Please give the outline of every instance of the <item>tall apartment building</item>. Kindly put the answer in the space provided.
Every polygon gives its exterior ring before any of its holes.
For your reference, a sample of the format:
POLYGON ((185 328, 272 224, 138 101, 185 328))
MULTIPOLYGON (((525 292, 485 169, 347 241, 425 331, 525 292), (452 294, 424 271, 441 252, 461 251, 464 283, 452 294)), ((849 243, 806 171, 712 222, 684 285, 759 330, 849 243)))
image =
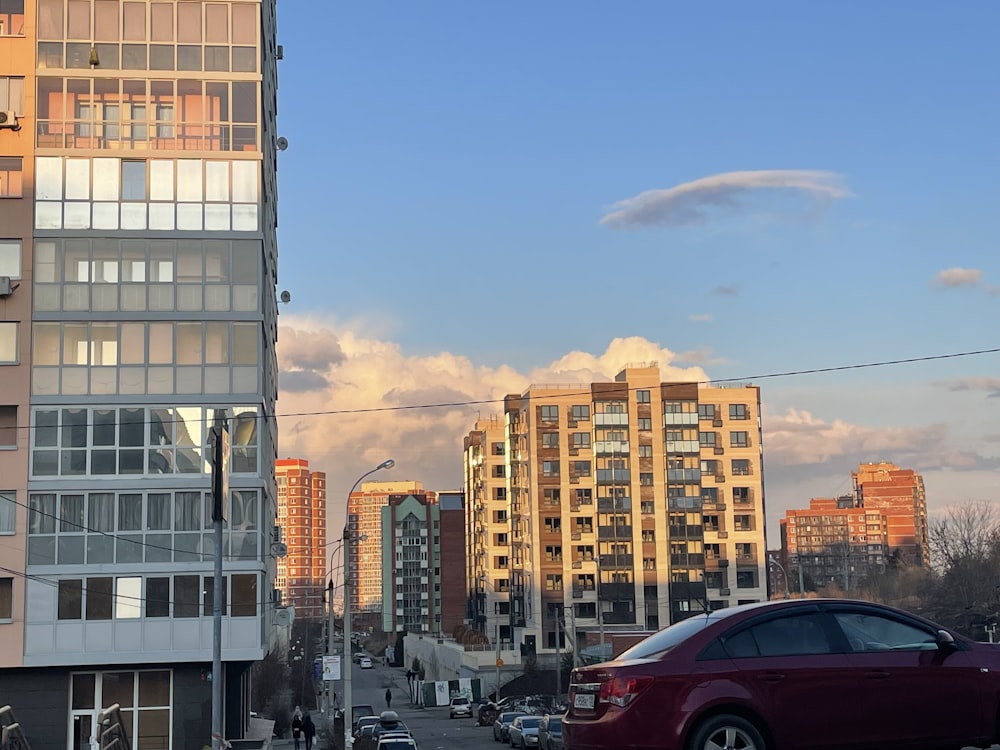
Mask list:
POLYGON ((854 496, 848 495, 837 498, 814 498, 810 500, 809 509, 789 509, 780 521, 782 565, 790 579, 790 590, 797 590, 799 574, 804 585, 823 586, 833 583, 846 592, 872 572, 884 570, 888 555, 886 515, 877 508, 857 507, 854 496))
POLYGON ((274 403, 276 395, 276 184, 275 161, 276 60, 274 0, 112 0, 3 0, 0 6, 0 257, 0 534, 0 631, 0 695, 13 706, 34 747, 85 747, 94 740, 98 711, 114 702, 120 705, 135 748, 200 748, 210 735, 214 544, 210 516, 209 428, 218 418, 231 428, 230 493, 224 541, 223 645, 226 737, 241 737, 248 712, 249 665, 269 651, 273 564, 270 549, 276 512, 274 403))
POLYGON ((465 441, 465 475, 469 537, 467 574, 472 620, 490 635, 537 653, 555 654, 558 622, 564 622, 581 647, 601 629, 656 629, 700 611, 767 599, 759 388, 753 386, 707 387, 692 383, 662 383, 656 363, 628 366, 611 382, 564 386, 533 385, 523 393, 506 397, 504 420, 480 420, 465 441))
POLYGON ((389 503, 390 497, 398 495, 405 496, 412 494, 416 496, 433 498, 434 494, 424 490, 421 482, 409 480, 395 481, 368 481, 361 484, 360 489, 352 492, 348 499, 348 520, 355 540, 352 547, 351 577, 349 583, 352 613, 364 622, 364 612, 376 615, 382 612, 383 588, 383 532, 382 511, 389 503))
POLYGON ((402 631, 414 633, 451 633, 456 625, 464 624, 466 604, 464 581, 464 523, 463 492, 446 492, 391 494, 387 506, 381 508, 382 538, 393 543, 383 545, 382 566, 383 589, 382 628, 387 634, 402 631))
POLYGON ((327 574, 334 566, 327 567, 328 557, 326 539, 326 476, 324 472, 311 471, 307 459, 277 459, 275 468, 277 484, 278 510, 278 524, 281 529, 281 537, 287 548, 287 555, 277 559, 276 589, 280 590, 282 603, 295 606, 296 617, 317 618, 324 616, 324 601, 327 574))
POLYGON ((869 509, 879 509, 885 514, 887 526, 887 543, 890 553, 897 555, 902 563, 930 567, 930 557, 926 496, 922 476, 911 469, 903 469, 889 462, 881 461, 860 464, 857 472, 851 472, 857 505, 869 509))

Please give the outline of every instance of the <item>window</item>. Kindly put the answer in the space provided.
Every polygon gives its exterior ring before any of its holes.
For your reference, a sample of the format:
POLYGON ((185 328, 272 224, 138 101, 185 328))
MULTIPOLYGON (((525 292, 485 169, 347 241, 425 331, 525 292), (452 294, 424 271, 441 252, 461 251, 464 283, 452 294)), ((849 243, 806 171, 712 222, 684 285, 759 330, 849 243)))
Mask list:
POLYGON ((642 566, 644 570, 656 570, 656 562, 655 558, 648 558, 644 557, 642 560, 642 566))
POLYGON ((641 532, 641 538, 642 542, 655 542, 655 531, 648 529, 643 529, 641 532))
POLYGON ((701 487, 701 498, 703 503, 713 504, 718 502, 718 487, 701 487))
POLYGON ((505 455, 505 443, 501 442, 493 442, 492 445, 492 455, 501 456, 505 455))
POLYGON ((559 433, 555 432, 547 432, 541 434, 542 442, 542 448, 557 449, 559 446, 559 433))
POLYGON ((701 460, 700 465, 701 475, 720 475, 719 461, 712 459, 714 460, 701 460))
POLYGON ((13 615, 13 578, 0 578, 0 621, 11 620, 13 615))
POLYGON ((705 574, 705 582, 706 588, 715 589, 720 589, 724 587, 723 582, 723 575, 721 571, 707 571, 705 574))
POLYGON ((590 405, 573 405, 571 408, 571 420, 576 421, 588 421, 590 418, 590 405))
POLYGON ((7 491, 0 491, 0 534, 11 534, 15 533, 16 510, 16 493, 12 490, 7 491))
POLYGON ((22 197, 22 158, 18 157, 0 157, 0 198, 18 198, 22 197))
POLYGON ((0 36, 24 36, 24 0, 3 0, 0 4, 0 36))
POLYGON ((113 588, 113 579, 109 577, 100 577, 98 578, 87 578, 85 595, 87 620, 112 620, 113 588))
POLYGON ((641 389, 636 391, 636 399, 637 403, 650 403, 650 391, 647 389, 641 389))
POLYGON ((126 201, 143 201, 147 200, 146 179, 146 162, 123 160, 121 164, 121 200, 126 201))
POLYGON ((735 447, 742 448, 749 447, 750 444, 749 439, 748 432, 744 431, 732 431, 730 434, 730 447, 735 447))
POLYGON ((713 432, 699 432, 699 445, 702 447, 714 447, 716 443, 717 434, 713 432))
POLYGON ((560 465, 558 461, 544 461, 542 464, 542 475, 546 477, 558 477, 560 474, 560 465))
POLYGON ((654 514, 655 510, 655 506, 654 501, 650 500, 644 500, 640 502, 640 510, 641 514, 650 515, 654 514))
POLYGON ((808 613, 772 619, 723 638, 725 650, 733 658, 746 658, 776 656, 783 656, 830 653, 832 649, 823 622, 826 615, 819 613, 808 613))
POLYGON ((654 483, 653 474, 651 473, 640 472, 639 477, 640 485, 645 486, 652 486, 654 483))
POLYGON ((584 432, 574 432, 572 435, 572 447, 577 449, 582 448, 589 448, 591 445, 591 437, 590 433, 584 432))
POLYGON ((745 487, 734 487, 732 490, 733 503, 738 504, 743 504, 752 502, 751 488, 745 487))
POLYGON ((540 407, 540 419, 544 422, 558 422, 558 406, 554 405, 544 405, 540 407))
POLYGON ((232 609, 231 616, 236 617, 246 617, 257 616, 257 601, 258 597, 257 590, 257 575, 235 574, 232 577, 232 609))
POLYGON ((652 458, 653 452, 652 445, 638 445, 638 456, 641 458, 652 458))
POLYGON ((147 618, 169 617, 170 591, 170 579, 166 577, 158 577, 156 578, 148 578, 146 582, 146 594, 145 601, 147 618))
POLYGON ((57 616, 59 620, 77 620, 82 619, 82 579, 65 579, 58 582, 58 607, 57 616))
POLYGON ((12 279, 21 279, 21 254, 22 244, 20 240, 0 239, 0 276, 10 277, 12 279))
MULTIPOLYGON (((18 360, 18 338, 19 324, 16 322, 0 322, 0 365, 5 364, 17 364, 18 360)), ((0 438, 0 445, 4 444, 2 438, 0 438)))
POLYGON ((506 500, 506 488, 502 487, 494 488, 494 499, 497 500, 502 501, 506 500))
POLYGON ((911 624, 890 619, 880 615, 852 611, 834 613, 835 618, 843 630, 853 651, 858 652, 914 650, 937 650, 935 634, 911 624))
POLYGON ((756 571, 737 571, 737 588, 756 588, 756 571))
MULTIPOLYGON (((19 115, 23 115, 25 111, 24 106, 24 77, 16 77, 0 76, 0 111, 12 111, 19 115)), ((0 10, 0 17, 2 17, 2 10, 0 10)))
POLYGON ((550 591, 562 591, 563 587, 563 579, 561 574, 547 574, 545 583, 546 589, 550 591))
POLYGON ((729 404, 729 418, 732 420, 745 420, 749 418, 748 411, 745 404, 729 404))
POLYGON ((698 404, 698 414, 700 420, 711 420, 715 418, 715 404, 698 404))
POLYGON ((557 517, 546 517, 544 520, 544 529, 546 533, 561 533, 561 518, 557 517))
POLYGON ((572 461, 572 474, 576 476, 591 476, 591 465, 589 461, 572 461))
POLYGON ((492 474, 494 478, 505 478, 505 465, 495 465, 493 468, 493 474, 492 474))
POLYGON ((733 459, 731 463, 731 473, 735 476, 747 476, 751 474, 750 459, 733 459))
POLYGON ((651 418, 641 417, 637 419, 637 426, 639 431, 652 431, 652 422, 651 418))
POLYGON ((753 530, 753 516, 746 514, 734 515, 734 530, 739 531, 749 531, 753 530))
POLYGON ((0 448, 16 448, 17 444, 17 406, 13 405, 0 405, 0 448))
POLYGON ((558 561, 562 561, 562 550, 561 546, 553 545, 546 545, 545 552, 546 560, 550 562, 558 561))

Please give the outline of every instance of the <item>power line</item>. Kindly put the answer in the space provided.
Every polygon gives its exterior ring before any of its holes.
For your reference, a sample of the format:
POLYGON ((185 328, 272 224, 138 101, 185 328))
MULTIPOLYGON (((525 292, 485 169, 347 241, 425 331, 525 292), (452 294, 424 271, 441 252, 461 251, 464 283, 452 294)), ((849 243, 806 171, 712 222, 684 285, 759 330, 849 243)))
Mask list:
MULTIPOLYGON (((774 372, 736 377, 690 381, 684 382, 696 385, 707 385, 771 379, 903 365, 1000 353, 1000 347, 870 362, 774 372)), ((503 403, 504 398, 490 398, 459 401, 314 411, 294 412, 279 414, 262 414, 251 412, 241 412, 239 416, 248 419, 263 420, 293 417, 332 416, 479 406, 503 403)), ((163 425, 209 423, 214 421, 214 416, 201 419, 164 419, 128 422, 130 426, 157 424, 163 425)), ((86 422, 73 425, 44 426, 49 429, 73 427, 90 427, 93 423, 86 422)), ((575 392, 571 391, 560 394, 571 396, 589 396, 592 392, 588 389, 575 392)), ((16 428, 20 430, 44 429, 34 425, 23 425, 16 428)), ((172 408, 168 407, 138 407, 129 408, 172 408)), ((67 408, 53 404, 54 409, 67 408)), ((158 446, 143 446, 154 450, 158 446)), ((172 447, 171 443, 158 447, 172 447)), ((629 391, 638 389, 629 387, 629 391)))

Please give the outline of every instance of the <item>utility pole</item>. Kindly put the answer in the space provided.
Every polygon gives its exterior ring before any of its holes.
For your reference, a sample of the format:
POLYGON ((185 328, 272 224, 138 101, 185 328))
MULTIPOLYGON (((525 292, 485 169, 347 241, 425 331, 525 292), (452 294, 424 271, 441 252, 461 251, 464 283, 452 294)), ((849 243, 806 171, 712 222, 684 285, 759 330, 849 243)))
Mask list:
POLYGON ((561 692, 561 649, 560 645, 561 635, 561 612, 563 605, 558 605, 555 613, 556 619, 555 623, 556 627, 555 638, 556 660, 556 688, 555 693, 556 703, 558 703, 558 699, 561 692))
POLYGON ((215 424, 211 430, 212 459, 213 527, 214 549, 213 600, 213 656, 212 679, 212 750, 222 750, 224 741, 223 734, 223 681, 221 651, 222 637, 222 596, 223 526, 227 511, 229 488, 229 456, 230 452, 229 435, 225 410, 215 410, 215 424))

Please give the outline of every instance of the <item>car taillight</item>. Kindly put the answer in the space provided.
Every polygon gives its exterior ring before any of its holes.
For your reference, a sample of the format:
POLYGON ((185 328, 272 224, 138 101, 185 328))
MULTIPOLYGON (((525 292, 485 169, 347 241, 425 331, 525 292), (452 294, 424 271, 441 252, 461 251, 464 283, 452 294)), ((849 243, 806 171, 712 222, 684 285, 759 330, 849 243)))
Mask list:
POLYGON ((638 677, 618 677, 602 682, 600 689, 599 697, 600 703, 610 703, 617 706, 625 706, 653 682, 653 678, 648 676, 640 676, 638 677))

